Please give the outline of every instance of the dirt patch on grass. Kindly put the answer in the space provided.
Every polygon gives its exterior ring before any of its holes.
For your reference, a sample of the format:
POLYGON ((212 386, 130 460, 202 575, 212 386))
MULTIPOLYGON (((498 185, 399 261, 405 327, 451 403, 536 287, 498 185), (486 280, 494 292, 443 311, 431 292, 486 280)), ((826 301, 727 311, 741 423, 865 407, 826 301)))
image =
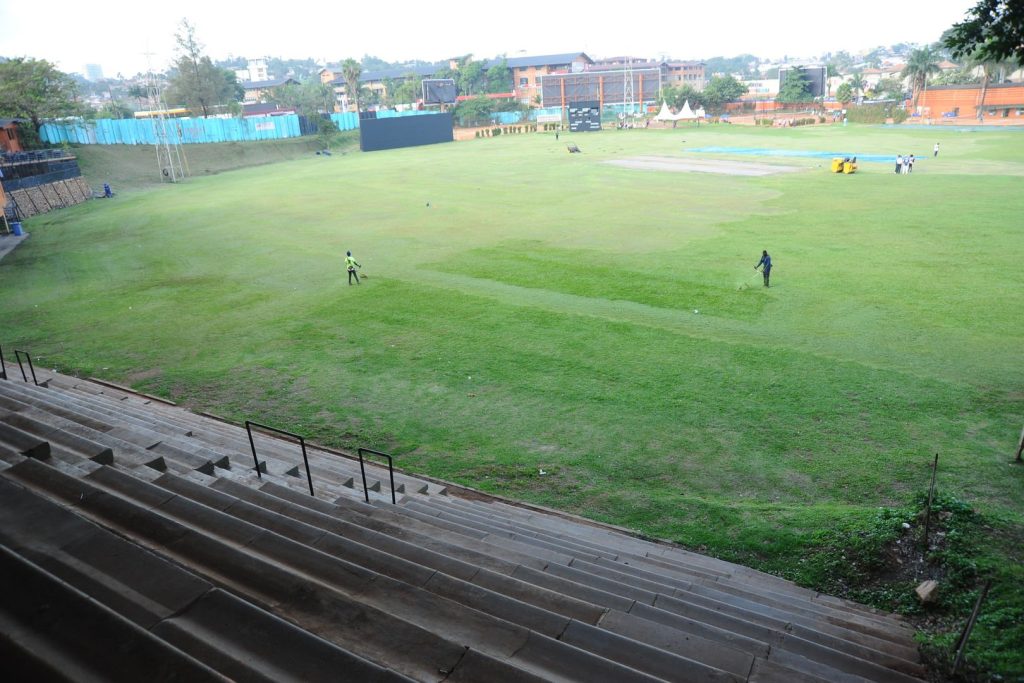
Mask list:
POLYGON ((672 172, 691 172, 710 173, 740 176, 761 176, 800 171, 799 167, 747 162, 705 159, 686 159, 671 157, 665 157, 644 156, 606 161, 605 163, 631 169, 642 170, 672 172))
POLYGON ((125 376, 125 383, 130 386, 133 386, 137 383, 147 380, 159 377, 163 374, 162 368, 156 367, 132 373, 125 376))

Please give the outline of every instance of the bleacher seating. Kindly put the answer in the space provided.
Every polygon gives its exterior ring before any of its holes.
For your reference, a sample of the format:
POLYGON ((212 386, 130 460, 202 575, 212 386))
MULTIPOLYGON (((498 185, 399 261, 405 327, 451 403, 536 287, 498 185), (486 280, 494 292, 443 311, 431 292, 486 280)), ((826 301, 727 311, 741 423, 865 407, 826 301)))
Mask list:
POLYGON ((0 603, 0 659, 13 680, 496 681, 919 681, 924 677, 910 628, 892 615, 795 586, 779 578, 573 517, 532 508, 407 474, 396 474, 400 502, 392 505, 386 469, 368 465, 369 503, 365 501, 358 464, 338 452, 308 449, 315 496, 310 495, 297 445, 264 435, 257 436, 260 477, 256 473, 245 429, 134 392, 42 371, 40 388, 15 378, 0 382, 0 563, 6 596, 0 603))

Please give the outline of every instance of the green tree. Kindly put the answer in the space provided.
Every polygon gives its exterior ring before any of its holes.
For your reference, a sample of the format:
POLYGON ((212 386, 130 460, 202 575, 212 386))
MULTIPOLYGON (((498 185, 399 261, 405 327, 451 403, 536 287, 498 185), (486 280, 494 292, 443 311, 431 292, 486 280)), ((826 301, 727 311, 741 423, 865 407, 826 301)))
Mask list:
POLYGON ((910 53, 908 60, 901 74, 901 78, 909 78, 913 89, 913 106, 916 110, 920 94, 927 85, 929 76, 940 71, 938 56, 935 50, 929 46, 914 50, 910 53))
POLYGON ((512 88, 512 71, 508 68, 506 58, 502 58, 500 62, 490 67, 486 72, 486 91, 489 93, 504 93, 509 92, 512 88))
POLYGON ((867 82, 861 71, 856 71, 851 77, 848 82, 852 91, 855 95, 858 102, 861 101, 863 93, 867 86, 867 82))
POLYGON ((720 112, 726 102, 734 101, 747 92, 748 88, 731 76, 715 76, 710 80, 701 93, 699 99, 705 108, 720 112))
POLYGON ((120 103, 111 101, 104 105, 96 114, 96 119, 132 119, 134 111, 129 107, 120 103))
POLYGON ((140 111, 144 106, 144 100, 148 99, 148 93, 146 87, 138 84, 134 84, 129 87, 127 91, 128 96, 136 99, 140 111))
POLYGON ((331 112, 333 108, 333 91, 330 86, 321 82, 318 77, 311 77, 300 84, 290 83, 273 89, 266 97, 268 102, 282 106, 294 108, 299 114, 312 117, 321 112, 331 112))
POLYGON ((885 78, 880 80, 874 89, 875 97, 883 99, 890 99, 902 101, 905 93, 903 81, 897 78, 885 78))
POLYGON ((854 97, 854 91, 850 83, 851 82, 843 82, 837 87, 836 94, 836 99, 840 102, 845 105, 852 101, 854 97))
POLYGON ((339 131, 338 126, 329 118, 321 117, 318 121, 318 127, 317 140, 322 149, 329 149, 336 138, 339 131))
POLYGON ((855 62, 854 58, 846 51, 838 51, 831 56, 830 63, 834 65, 838 75, 849 71, 853 66, 855 62))
POLYGON ((351 99, 354 104, 357 114, 360 110, 360 93, 361 87, 360 78, 362 74, 362 67, 359 62, 351 58, 347 58, 342 65, 342 74, 346 84, 346 97, 351 99))
POLYGON ((760 61, 756 56, 749 54, 743 54, 731 58, 719 57, 715 57, 705 60, 705 72, 709 74, 718 74, 727 75, 735 73, 741 74, 746 77, 755 75, 757 65, 760 61))
POLYGON ((480 94, 486 91, 487 77, 483 61, 476 61, 472 59, 472 55, 467 55, 460 59, 457 78, 458 87, 460 92, 465 95, 473 95, 480 94))
POLYGON ((877 47, 869 52, 864 57, 864 61, 870 68, 880 68, 883 57, 885 53, 885 48, 881 47, 877 47))
POLYGON ((77 100, 78 91, 72 77, 56 69, 54 65, 45 60, 17 58, 0 62, 0 115, 13 118, 30 119, 36 138, 45 119, 81 115, 84 109, 77 100))
POLYGON ((416 73, 411 72, 405 76, 397 86, 393 98, 396 103, 407 104, 416 102, 422 97, 422 90, 421 81, 416 73))
POLYGON ((941 73, 934 77, 931 81, 933 85, 951 85, 976 84, 981 82, 982 78, 976 74, 974 68, 970 66, 966 66, 958 69, 941 73))
POLYGON ((954 57, 974 56, 987 61, 997 61, 1012 60, 1024 66, 1024 4, 1018 0, 980 0, 974 7, 969 10, 964 21, 957 23, 943 35, 942 42, 951 52, 954 57))
POLYGON ((662 95, 662 99, 672 107, 678 110, 683 107, 685 102, 689 102, 692 108, 697 108, 704 104, 703 94, 687 84, 682 84, 678 86, 669 86, 663 89, 662 95))
POLYGON ((799 103, 811 101, 813 99, 810 92, 810 85, 807 75, 799 68, 788 69, 775 101, 782 103, 799 103))
POLYGON ((484 125, 489 122, 493 107, 491 100, 482 94, 472 99, 463 101, 456 106, 453 113, 462 126, 467 126, 484 125))
POLYGON ((164 95, 169 104, 182 104, 189 108, 194 114, 201 113, 204 118, 209 116, 212 107, 239 100, 244 92, 232 71, 215 66, 209 57, 202 54, 203 47, 198 41, 195 34, 195 27, 183 18, 175 38, 179 55, 174 63, 174 74, 170 79, 168 88, 164 95))
POLYGON ((398 65, 390 63, 378 57, 365 54, 360 61, 363 69, 369 72, 382 71, 393 68, 398 65))

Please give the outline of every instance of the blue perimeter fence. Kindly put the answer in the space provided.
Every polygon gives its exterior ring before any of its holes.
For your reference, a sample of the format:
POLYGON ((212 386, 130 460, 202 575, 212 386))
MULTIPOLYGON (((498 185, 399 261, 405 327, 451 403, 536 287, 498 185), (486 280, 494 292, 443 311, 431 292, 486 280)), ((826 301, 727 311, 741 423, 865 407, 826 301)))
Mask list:
MULTIPOLYGON (((165 118, 170 143, 189 144, 286 139, 301 136, 300 116, 293 114, 275 116, 239 118, 165 118)), ((45 123, 39 134, 43 141, 52 144, 70 143, 81 144, 101 144, 154 145, 158 143, 157 129, 158 121, 129 119, 100 119, 88 122, 45 123)), ((342 131, 358 129, 360 123, 356 113, 331 114, 331 118, 342 131)), ((378 111, 377 118, 389 118, 414 115, 431 115, 437 112, 423 111, 378 111)))
MULTIPOLYGON (((299 116, 294 114, 273 116, 240 118, 165 118, 170 143, 193 144, 283 139, 299 137, 303 134, 299 116)), ((99 119, 94 121, 47 123, 42 126, 40 136, 43 141, 52 144, 72 143, 77 144, 101 144, 154 145, 158 143, 157 120, 116 119, 99 119)), ((521 112, 495 112, 490 116, 495 125, 510 125, 528 120, 533 121, 544 114, 562 116, 562 108, 534 109, 525 114, 521 112)), ((358 113, 331 113, 330 118, 342 132, 359 129, 358 113)), ((377 112, 377 118, 391 118, 407 116, 434 115, 435 111, 405 111, 383 110, 377 112)), ((616 105, 608 105, 614 111, 616 105)))

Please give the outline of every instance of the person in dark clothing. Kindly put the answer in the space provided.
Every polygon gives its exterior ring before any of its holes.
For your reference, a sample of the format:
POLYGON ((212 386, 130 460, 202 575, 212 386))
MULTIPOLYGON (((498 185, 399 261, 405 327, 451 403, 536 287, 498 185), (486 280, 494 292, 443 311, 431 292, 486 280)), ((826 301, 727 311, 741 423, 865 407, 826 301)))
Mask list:
POLYGON ((763 266, 762 270, 764 283, 764 287, 769 287, 769 283, 770 273, 772 265, 771 258, 766 250, 763 251, 762 257, 754 269, 757 270, 758 268, 763 266))
POLYGON ((354 276, 357 285, 360 283, 356 268, 361 268, 361 265, 357 263, 352 255, 351 251, 348 251, 345 261, 348 274, 348 284, 351 285, 354 276))

